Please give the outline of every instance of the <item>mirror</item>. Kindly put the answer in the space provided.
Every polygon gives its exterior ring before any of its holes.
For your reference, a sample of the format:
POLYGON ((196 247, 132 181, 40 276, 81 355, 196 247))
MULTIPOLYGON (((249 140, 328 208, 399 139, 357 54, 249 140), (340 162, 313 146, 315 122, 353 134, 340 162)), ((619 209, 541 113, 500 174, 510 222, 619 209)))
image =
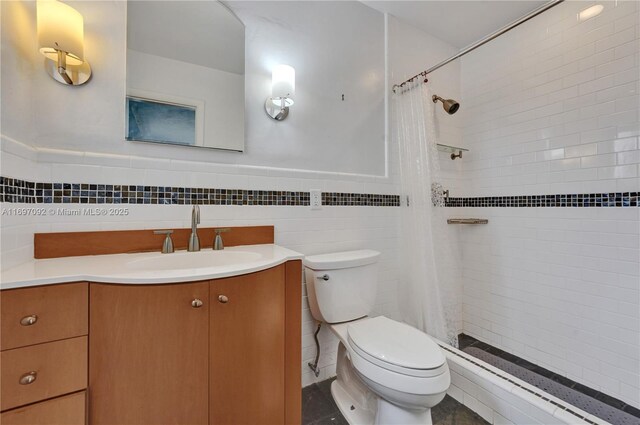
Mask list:
POLYGON ((141 0, 127 2, 127 72, 126 139, 131 141, 161 143, 239 151, 244 151, 244 83, 245 63, 244 24, 220 1, 151 1, 141 0))

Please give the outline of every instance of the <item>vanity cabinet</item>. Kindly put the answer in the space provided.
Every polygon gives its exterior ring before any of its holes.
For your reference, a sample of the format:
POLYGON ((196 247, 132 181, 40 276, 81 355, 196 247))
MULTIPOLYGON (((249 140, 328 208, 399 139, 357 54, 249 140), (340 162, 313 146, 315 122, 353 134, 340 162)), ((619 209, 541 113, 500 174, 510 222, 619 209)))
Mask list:
POLYGON ((92 283, 90 289, 90 316, 89 421, 91 425, 110 424, 208 424, 208 388, 209 360, 208 356, 209 298, 209 282, 151 285, 117 285, 92 283))
POLYGON ((268 269, 238 276, 188 283, 148 284, 73 283, 4 290, 0 292, 2 328, 0 358, 0 423, 7 424, 124 425, 128 424, 299 425, 301 420, 301 260, 291 260, 268 269))

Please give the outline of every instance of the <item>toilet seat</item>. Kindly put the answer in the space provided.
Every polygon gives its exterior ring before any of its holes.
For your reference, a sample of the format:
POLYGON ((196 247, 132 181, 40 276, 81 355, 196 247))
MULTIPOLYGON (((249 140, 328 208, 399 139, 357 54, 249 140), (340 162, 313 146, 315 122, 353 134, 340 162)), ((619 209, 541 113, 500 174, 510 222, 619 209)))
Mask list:
MULTIPOLYGON (((424 356, 434 359, 431 363, 418 360, 420 353, 412 353, 415 357, 406 357, 400 354, 388 356, 382 361, 382 351, 375 352, 369 344, 374 335, 378 335, 378 341, 388 341, 380 344, 381 349, 388 348, 390 339, 383 339, 382 335, 388 336, 389 332, 397 331, 399 326, 408 326, 382 316, 374 318, 364 318, 351 322, 330 325, 331 329, 347 348, 349 358, 356 372, 363 378, 387 388, 409 394, 420 395, 437 394, 446 391, 450 383, 450 376, 447 362, 438 345, 425 334, 417 330, 417 334, 411 333, 415 338, 423 342, 426 347, 432 348, 436 354, 431 357, 426 352, 424 356), (407 368, 384 360, 392 359, 397 363, 401 363, 432 367, 429 369, 407 368), (377 356, 367 353, 361 346, 356 344, 352 334, 359 343, 379 355, 377 356), (442 363, 438 366, 439 361, 437 354, 442 355, 442 363), (358 327, 370 332, 357 332, 358 327), (424 338, 428 338, 428 342, 424 343, 424 338), (370 334, 371 338, 363 335, 370 334), (350 331, 355 326, 355 331, 350 331)), ((388 349, 383 353, 390 353, 388 349)))
POLYGON ((426 334, 406 324, 394 321, 383 316, 353 322, 347 327, 348 341, 350 347, 357 355, 374 364, 390 371, 410 376, 428 378, 444 373, 446 360, 439 346, 426 334))
POLYGON ((402 367, 381 361, 364 352, 356 346, 350 344, 350 348, 352 351, 352 357, 356 356, 378 367, 397 374, 405 375, 409 377, 422 378, 422 379, 426 378, 435 377, 446 372, 446 363, 436 368, 430 369, 415 369, 402 367))

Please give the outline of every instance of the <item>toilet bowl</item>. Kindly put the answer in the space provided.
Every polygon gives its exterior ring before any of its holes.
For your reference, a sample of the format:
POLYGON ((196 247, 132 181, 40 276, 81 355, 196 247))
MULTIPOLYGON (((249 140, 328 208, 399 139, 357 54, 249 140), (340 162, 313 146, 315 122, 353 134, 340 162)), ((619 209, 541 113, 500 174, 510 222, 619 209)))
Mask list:
POLYGON ((432 424, 430 409, 443 399, 450 384, 450 374, 445 356, 439 346, 426 334, 408 325, 382 316, 368 317, 375 301, 377 283, 376 279, 378 252, 370 250, 362 250, 311 256, 304 260, 310 308, 315 319, 327 323, 339 340, 338 355, 336 370, 337 378, 332 385, 332 395, 343 415, 350 424, 432 424))

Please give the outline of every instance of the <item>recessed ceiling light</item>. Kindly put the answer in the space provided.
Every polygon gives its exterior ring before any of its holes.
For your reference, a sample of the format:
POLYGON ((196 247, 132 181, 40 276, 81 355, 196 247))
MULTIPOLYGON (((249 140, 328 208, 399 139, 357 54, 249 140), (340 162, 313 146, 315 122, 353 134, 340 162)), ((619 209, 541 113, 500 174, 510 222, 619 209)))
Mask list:
POLYGON ((598 15, 603 11, 604 7, 603 5, 599 4, 592 6, 581 11, 578 15, 578 21, 581 22, 585 21, 598 15))

